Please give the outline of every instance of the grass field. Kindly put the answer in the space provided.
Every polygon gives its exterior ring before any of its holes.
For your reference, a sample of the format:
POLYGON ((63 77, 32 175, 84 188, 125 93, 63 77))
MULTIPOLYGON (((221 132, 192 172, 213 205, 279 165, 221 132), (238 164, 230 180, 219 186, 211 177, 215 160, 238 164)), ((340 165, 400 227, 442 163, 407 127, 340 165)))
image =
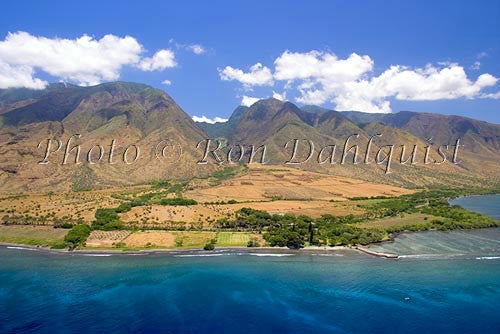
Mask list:
POLYGON ((438 219, 438 217, 426 214, 418 213, 414 213, 412 214, 405 214, 395 217, 391 217, 373 221, 356 224, 356 226, 367 228, 382 228, 395 227, 407 225, 414 225, 422 223, 429 222, 434 219, 438 219))
POLYGON ((63 229, 56 229, 52 227, 15 226, 4 226, 0 225, 0 242, 22 244, 40 246, 51 246, 58 242, 62 241, 69 230, 63 229))
POLYGON ((230 247, 247 246, 248 242, 252 238, 257 239, 261 245, 263 243, 262 238, 259 234, 255 234, 242 232, 219 232, 217 235, 217 241, 216 246, 225 247, 230 247))
POLYGON ((176 247, 179 248, 201 248, 212 239, 216 237, 216 232, 198 232, 170 232, 175 235, 177 244, 176 247), (179 244, 179 240, 182 240, 182 245, 179 244))

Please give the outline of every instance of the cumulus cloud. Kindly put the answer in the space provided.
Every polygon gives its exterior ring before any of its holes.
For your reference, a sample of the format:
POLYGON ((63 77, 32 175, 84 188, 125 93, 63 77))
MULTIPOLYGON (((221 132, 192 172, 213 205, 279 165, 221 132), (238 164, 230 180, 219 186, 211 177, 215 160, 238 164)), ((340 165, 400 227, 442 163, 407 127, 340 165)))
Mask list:
POLYGON ((243 106, 249 107, 255 103, 256 102, 260 100, 261 98, 245 96, 242 96, 242 99, 240 104, 243 106))
POLYGON ((159 50, 151 57, 146 58, 142 59, 138 65, 139 68, 145 71, 163 70, 167 68, 171 68, 177 65, 174 54, 171 50, 159 50))
MULTIPOLYGON (((373 75, 374 61, 367 55, 360 55, 353 53, 346 58, 342 59, 331 53, 313 50, 305 53, 285 51, 274 60, 274 72, 259 63, 255 64, 248 73, 228 66, 220 75, 223 80, 238 80, 246 87, 250 86, 255 83, 249 79, 254 78, 253 73, 264 69, 268 70, 265 82, 272 85, 273 81, 280 81, 284 83, 285 92, 281 94, 273 93, 277 98, 285 99, 287 90, 295 89, 298 94, 295 100, 300 103, 320 105, 329 102, 334 103, 337 110, 354 110, 378 113, 386 113, 391 112, 390 99, 417 101, 423 101, 464 98, 468 99, 481 98, 496 98, 497 94, 484 94, 483 89, 496 85, 499 79, 488 73, 481 74, 475 80, 468 77, 463 67, 455 63, 443 63, 417 68, 399 65, 391 66, 377 75, 373 75)), ((243 96, 247 105, 252 102, 251 98, 243 96)))
POLYGON ((162 84, 167 85, 171 85, 171 81, 167 79, 166 79, 162 81, 162 84))
POLYGON ((81 85, 93 85, 105 81, 118 80, 123 66, 135 66, 147 71, 164 69, 176 65, 173 53, 169 50, 161 50, 157 52, 150 58, 143 58, 144 48, 136 39, 130 36, 120 37, 109 34, 99 39, 86 35, 75 39, 51 38, 32 35, 26 32, 19 31, 14 33, 9 33, 4 40, 0 40, 0 88, 17 87, 24 87, 38 89, 42 88, 48 83, 34 76, 39 72, 44 72, 61 80, 74 82, 81 85))
POLYGON ((236 80, 243 84, 245 88, 249 88, 253 86, 273 86, 273 76, 270 69, 264 66, 260 63, 257 63, 250 67, 249 72, 244 72, 243 70, 227 66, 222 70, 219 69, 219 75, 222 80, 227 81, 231 81, 236 80))
POLYGON ((32 67, 20 65, 18 66, 12 66, 0 60, 0 89, 4 88, 17 87, 24 87, 32 89, 42 89, 48 84, 47 82, 33 77, 34 71, 32 67))
POLYGON ((202 122, 212 124, 219 123, 223 123, 228 121, 229 120, 224 118, 218 117, 214 117, 216 118, 211 119, 203 115, 201 116, 193 116, 192 118, 194 122, 202 122))
POLYGON ((360 56, 354 53, 345 59, 339 59, 334 54, 316 51, 315 50, 305 53, 294 53, 286 51, 275 60, 275 70, 274 77, 278 80, 286 80, 309 79, 311 78, 329 80, 334 77, 337 82, 344 82, 356 80, 365 73, 372 70, 373 66, 373 60, 368 56, 360 56))

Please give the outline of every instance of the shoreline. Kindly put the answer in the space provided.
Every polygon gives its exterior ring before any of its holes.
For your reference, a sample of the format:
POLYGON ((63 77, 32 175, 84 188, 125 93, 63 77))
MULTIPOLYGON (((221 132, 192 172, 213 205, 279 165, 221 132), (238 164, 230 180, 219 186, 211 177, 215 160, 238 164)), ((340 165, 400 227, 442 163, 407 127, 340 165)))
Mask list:
MULTIPOLYGON (((353 253, 370 257, 376 257, 388 259, 399 259, 401 255, 397 254, 384 252, 380 252, 367 248, 371 245, 382 243, 391 243, 400 235, 408 233, 421 233, 437 231, 438 230, 425 230, 427 231, 403 232, 395 232, 391 238, 380 242, 367 245, 339 246, 328 247, 322 246, 311 246, 298 249, 292 249, 285 247, 246 247, 242 246, 224 247, 218 247, 212 251, 207 251, 200 248, 176 248, 168 249, 157 248, 133 250, 109 249, 79 249, 75 250, 61 249, 53 249, 45 246, 41 246, 0 242, 0 248, 18 249, 23 250, 36 251, 48 254, 73 255, 116 256, 125 255, 181 255, 179 256, 187 255, 216 256, 222 253, 228 253, 239 254, 243 253, 254 254, 274 254, 284 256, 284 254, 291 255, 322 255, 320 254, 344 256, 342 253, 353 253)), ((492 228, 500 228, 500 227, 489 227, 492 228)))
POLYGON ((81 249, 77 250, 59 249, 53 249, 48 247, 0 242, 0 248, 18 249, 22 249, 47 253, 74 255, 152 255, 156 254, 173 255, 194 255, 196 254, 205 255, 225 253, 233 253, 276 254, 289 254, 293 255, 298 254, 328 254, 337 252, 352 251, 363 253, 354 247, 341 246, 327 247, 307 247, 299 249, 291 249, 284 247, 218 247, 212 251, 207 251, 200 248, 182 249, 184 248, 164 249, 159 248, 155 249, 127 250, 113 249, 81 249))

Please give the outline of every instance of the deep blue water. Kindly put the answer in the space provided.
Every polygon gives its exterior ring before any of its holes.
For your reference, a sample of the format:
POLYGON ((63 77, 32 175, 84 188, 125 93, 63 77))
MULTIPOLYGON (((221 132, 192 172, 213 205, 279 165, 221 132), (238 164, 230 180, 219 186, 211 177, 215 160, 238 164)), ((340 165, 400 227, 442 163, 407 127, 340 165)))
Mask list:
POLYGON ((472 231, 434 232, 404 234, 394 242, 375 246, 404 254, 403 258, 396 260, 376 258, 349 251, 332 256, 313 255, 265 256, 219 253, 209 257, 181 257, 162 255, 140 255, 86 256, 79 254, 60 254, 0 247, 0 333, 384 333, 500 333, 500 229, 484 229, 472 231))

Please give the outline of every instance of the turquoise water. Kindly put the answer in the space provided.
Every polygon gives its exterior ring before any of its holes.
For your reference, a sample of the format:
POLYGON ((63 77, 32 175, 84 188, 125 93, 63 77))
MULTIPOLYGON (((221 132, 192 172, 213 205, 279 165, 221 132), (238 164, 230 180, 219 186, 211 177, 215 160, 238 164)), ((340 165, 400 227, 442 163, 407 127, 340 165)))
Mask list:
POLYGON ((471 231, 435 232, 404 234, 394 242, 373 246, 403 254, 402 259, 392 260, 373 257, 349 251, 334 255, 260 254, 239 254, 220 252, 206 256, 141 255, 100 255, 64 254, 0 247, 0 333, 385 333, 500 333, 500 228, 471 231))
POLYGON ((161 255, 92 257, 88 256, 47 254, 33 251, 1 248, 0 253, 0 332, 5 333, 293 333, 453 333, 461 332, 498 333, 500 326, 500 260, 407 258, 399 260, 390 260, 353 254, 342 256, 296 255, 282 257, 241 255, 225 255, 210 257, 177 257, 161 255))
POLYGON ((450 201, 450 204, 455 205, 459 205, 469 210, 478 212, 487 215, 496 219, 500 219, 500 194, 493 194, 491 195, 471 196, 454 199, 450 201))

